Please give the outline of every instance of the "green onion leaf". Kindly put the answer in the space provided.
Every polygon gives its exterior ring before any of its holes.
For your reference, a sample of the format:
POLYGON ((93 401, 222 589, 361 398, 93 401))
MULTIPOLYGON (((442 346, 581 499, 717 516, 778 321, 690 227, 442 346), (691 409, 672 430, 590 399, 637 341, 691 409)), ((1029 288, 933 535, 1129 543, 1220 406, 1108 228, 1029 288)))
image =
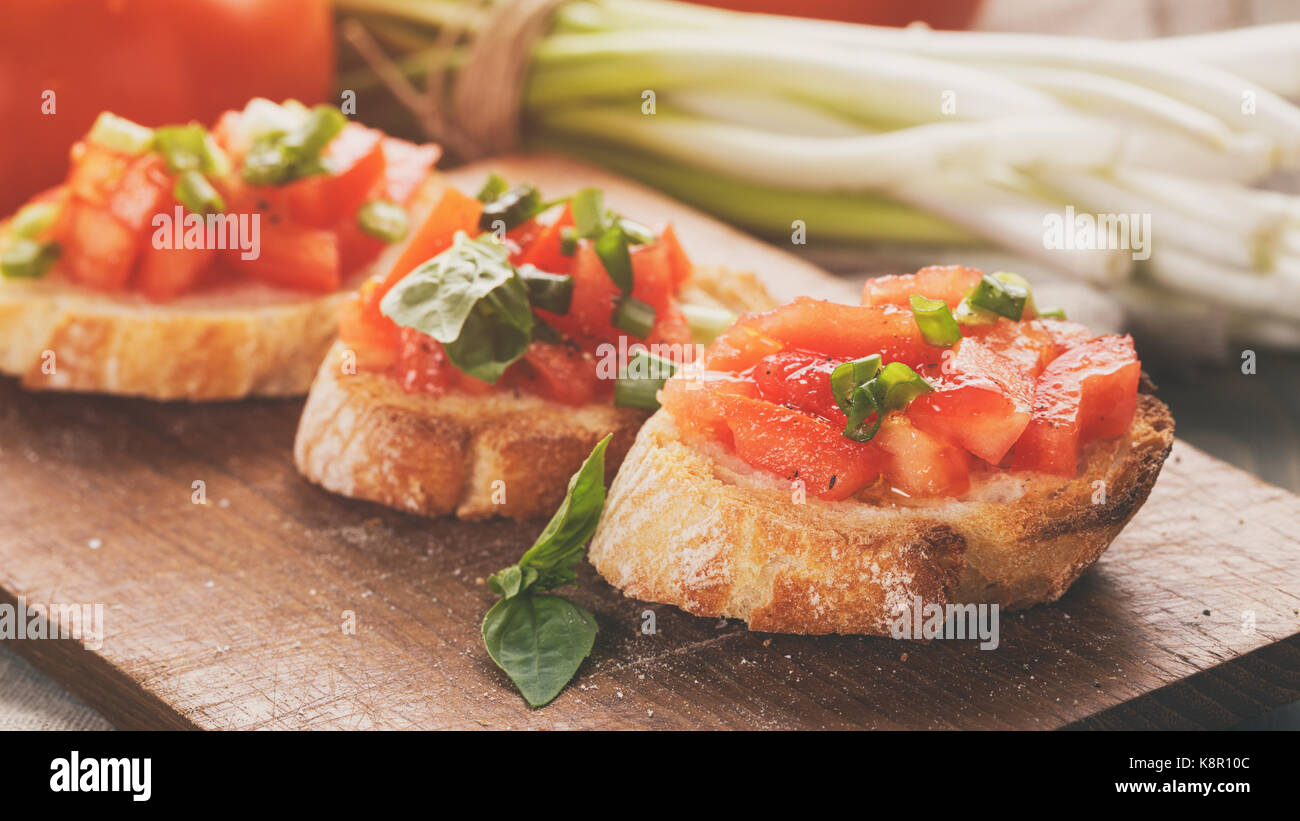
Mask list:
POLYGON ((570 199, 570 207, 575 223, 575 229, 579 237, 586 238, 594 238, 604 233, 606 229, 605 216, 602 193, 598 188, 591 187, 580 190, 570 199))
POLYGON ((229 160, 211 138, 206 129, 195 123, 186 125, 161 127, 155 130, 154 144, 166 162, 169 172, 174 174, 191 170, 219 176, 229 172, 229 160))
POLYGON ((493 230, 498 221, 503 222, 505 230, 511 230, 531 218, 541 210, 541 197, 537 189, 530 185, 520 185, 503 193, 484 205, 478 226, 483 230, 493 230))
POLYGON ((517 270, 523 280, 528 292, 529 299, 532 306, 557 314, 567 314, 571 307, 574 285, 573 277, 569 275, 557 275, 544 272, 531 265, 524 265, 517 270))
POLYGON ((846 412, 847 420, 843 435, 855 441, 867 442, 874 438, 880 427, 884 414, 880 409, 870 385, 862 385, 855 388, 849 399, 849 407, 846 412), (865 426, 867 418, 874 417, 874 422, 869 428, 865 426))
POLYGON ((617 222, 631 244, 644 245, 654 243, 657 238, 649 228, 642 224, 626 218, 618 217, 617 222))
POLYGON ((327 105, 317 105, 309 111, 299 127, 291 131, 269 131, 255 138, 245 157, 242 175, 245 181, 253 185, 283 184, 316 174, 329 172, 328 163, 321 156, 322 152, 347 124, 347 119, 338 109, 327 105))
POLYGON ((625 295, 633 290, 633 272, 627 236, 618 224, 612 224, 595 240, 594 248, 603 265, 608 276, 625 295))
POLYGON ((1015 275, 985 274, 967 297, 971 306, 989 311, 1003 317, 1018 321, 1022 315, 1026 304, 1030 298, 1030 292, 1023 279, 1015 275))
POLYGON ((135 156, 142 154, 149 150, 154 144, 155 133, 152 129, 105 111, 96 118, 88 135, 88 140, 119 153, 135 156))
POLYGON ((60 248, 56 242, 41 242, 27 238, 15 238, 0 256, 0 274, 7 278, 38 278, 44 275, 49 268, 59 256, 60 248))
POLYGON ((877 405, 886 412, 904 410, 916 397, 935 389, 911 368, 902 362, 890 362, 881 371, 873 382, 871 389, 877 401, 877 405))
POLYGON ((317 157, 330 142, 343 130, 347 123, 347 119, 338 108, 327 105, 318 105, 311 108, 304 129, 288 136, 286 143, 295 148, 302 157, 317 157))
POLYGON ((668 360, 638 348, 634 354, 626 369, 620 374, 614 389, 614 402, 616 406, 635 407, 654 410, 660 407, 657 394, 667 379, 676 372, 677 366, 668 360))
POLYGON ((495 173, 491 173, 480 189, 476 197, 480 202, 489 203, 494 201, 509 190, 509 186, 506 180, 500 175, 495 173))
POLYGON ((624 295, 619 300, 611 320, 612 325, 638 338, 646 338, 654 327, 656 316, 655 308, 651 305, 628 295, 624 295))
POLYGON ((708 344, 734 323, 737 318, 736 314, 724 308, 691 304, 681 304, 681 310, 691 333, 693 342, 699 344, 708 344))
POLYGON ((180 174, 173 189, 173 195, 189 212, 197 214, 218 213, 225 211, 225 205, 221 196, 198 170, 186 170, 180 174))
POLYGON ((834 368, 830 378, 832 393, 837 404, 844 413, 849 414, 852 403, 852 398, 857 388, 875 378, 882 368, 882 356, 872 355, 856 360, 843 363, 834 368))
POLYGON ((572 257, 576 254, 579 237, 575 228, 568 226, 561 227, 560 240, 560 253, 566 257, 572 257))
POLYGON ((661 406, 656 395, 663 385, 663 380, 635 379, 628 379, 620 378, 615 382, 613 398, 614 404, 621 407, 632 407, 656 410, 661 406))
POLYGON ((48 201, 29 204, 21 208, 13 217, 10 227, 13 236, 28 239, 34 238, 48 230, 57 218, 59 211, 58 203, 48 201))
POLYGON ((912 295, 909 299, 914 318, 926 342, 932 345, 949 348, 961 339, 961 330, 946 303, 941 300, 934 300, 918 295, 912 295))
POLYGON ((409 228, 408 215, 402 206, 391 201, 376 199, 366 203, 357 211, 358 226, 366 233, 388 243, 398 242, 407 236, 409 228))
POLYGON ((1063 308, 1054 308, 1050 309, 1044 310, 1038 312, 1038 317, 1043 318, 1052 318, 1064 320, 1067 319, 1066 313, 1063 308))

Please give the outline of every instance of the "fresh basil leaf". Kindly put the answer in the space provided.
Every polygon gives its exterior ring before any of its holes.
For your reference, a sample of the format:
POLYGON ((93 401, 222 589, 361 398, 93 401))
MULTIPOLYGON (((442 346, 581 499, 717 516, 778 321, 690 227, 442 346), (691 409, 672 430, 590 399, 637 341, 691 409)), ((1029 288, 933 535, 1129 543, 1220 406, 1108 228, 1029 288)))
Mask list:
POLYGON ((400 326, 413 328, 439 341, 452 364, 467 374, 493 384, 509 366, 523 355, 532 339, 533 316, 525 284, 509 262, 507 249, 487 234, 475 240, 458 231, 450 248, 424 263, 398 282, 381 301, 380 311, 400 326))
POLYGON ((574 194, 570 201, 570 207, 574 222, 577 235, 584 238, 595 238, 604 232, 606 228, 605 215, 602 192, 598 188, 590 187, 581 190, 574 194))
POLYGON ((493 661, 508 675, 532 707, 540 707, 552 701, 570 681, 592 649, 599 628, 590 612, 560 597, 549 595, 524 595, 500 599, 486 614, 482 627, 484 644, 493 661))
POLYGON ((481 298, 464 322, 459 335, 455 340, 443 343, 443 350, 452 364, 467 375, 489 383, 495 383, 510 365, 522 357, 531 342, 534 319, 526 287, 516 274, 481 298))
POLYGON ((516 276, 513 267, 508 263, 508 250, 490 237, 471 239, 463 232, 457 232, 450 248, 417 267, 390 289, 381 302, 381 312, 399 325, 416 329, 443 343, 453 342, 460 336, 463 327, 479 301, 516 276))
POLYGON ((507 598, 516 596, 530 588, 538 578, 538 572, 532 568, 521 568, 517 563, 489 577, 487 583, 491 590, 507 598))
POLYGON ((594 533, 605 501, 605 451, 613 435, 609 434, 597 444, 578 471, 571 477, 565 499, 534 544, 519 560, 519 567, 535 569, 538 573, 537 589, 547 589, 576 581, 575 567, 581 558, 583 549, 594 533))
POLYGON ((594 249, 601 260, 608 276, 625 295, 633 290, 633 270, 628 245, 628 238, 620 225, 616 223, 611 225, 595 240, 594 249))
POLYGON ((530 185, 521 185, 506 191, 484 205, 478 226, 484 231, 493 230, 498 221, 503 223, 505 230, 511 230, 536 215, 541 210, 541 197, 537 189, 530 185))
POLYGON ((566 337, 550 325, 538 317, 534 316, 532 337, 534 341, 539 341, 557 345, 565 344, 566 337))

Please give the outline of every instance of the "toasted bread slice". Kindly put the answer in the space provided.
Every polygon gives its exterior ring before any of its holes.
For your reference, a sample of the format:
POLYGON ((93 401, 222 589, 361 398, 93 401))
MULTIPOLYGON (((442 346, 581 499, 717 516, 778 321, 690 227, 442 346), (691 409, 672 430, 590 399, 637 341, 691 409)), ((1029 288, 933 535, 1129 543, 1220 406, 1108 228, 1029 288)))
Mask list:
MULTIPOLYGON (((191 294, 159 305, 135 294, 103 294, 70 284, 56 274, 37 281, 0 280, 0 373, 18 377, 28 389, 98 392, 160 399, 219 400, 250 396, 289 396, 307 393, 319 363, 336 337, 336 312, 342 297, 375 272, 391 267, 402 246, 390 246, 373 264, 352 274, 338 293, 310 295, 253 283, 216 291, 191 294)), ((447 183, 436 172, 411 199, 412 221, 418 221, 431 210, 447 183)))
MULTIPOLYGON (((344 348, 337 344, 321 365, 303 411, 295 442, 295 460, 301 474, 332 492, 430 516, 452 514, 469 519, 503 515, 520 520, 552 515, 563 499, 569 479, 603 435, 614 434, 605 456, 608 474, 612 476, 650 411, 595 403, 576 408, 536 397, 505 392, 483 396, 456 394, 434 397, 406 392, 387 374, 345 371, 344 348)), ((735 311, 765 310, 775 303, 754 275, 698 266, 682 298, 689 303, 723 306, 735 311)))
POLYGON ((925 604, 990 602, 1013 610, 1058 598, 1099 556, 1146 499, 1173 442, 1173 424, 1165 404, 1140 393, 1137 413, 1127 435, 1089 445, 1080 476, 1072 479, 995 471, 973 478, 971 492, 961 498, 910 502, 795 500, 788 484, 751 468, 714 444, 695 445, 680 438, 671 416, 661 410, 642 427, 613 485, 587 555, 601 575, 632 598, 675 605, 698 616, 744 619, 754 630, 810 634, 843 633, 889 635, 891 622, 919 596, 925 604))

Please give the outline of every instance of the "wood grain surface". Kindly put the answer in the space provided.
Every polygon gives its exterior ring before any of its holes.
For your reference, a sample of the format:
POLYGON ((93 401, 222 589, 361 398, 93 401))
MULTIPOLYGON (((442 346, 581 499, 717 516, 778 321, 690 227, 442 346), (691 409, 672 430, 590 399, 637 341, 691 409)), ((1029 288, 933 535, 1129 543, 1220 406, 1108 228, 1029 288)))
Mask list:
MULTIPOLYGON (((98 649, 74 640, 9 643, 122 728, 905 728, 1223 727, 1300 697, 1300 499, 1179 443, 1145 507, 1104 557, 1059 603, 1002 618, 1000 648, 982 652, 973 641, 898 642, 872 638, 771 636, 624 598, 583 565, 574 599, 596 613, 601 629, 594 652, 570 687, 547 709, 529 710, 482 648, 478 625, 493 600, 483 578, 516 559, 542 526, 429 520, 330 495, 296 476, 290 452, 300 401, 263 401, 195 406, 101 397, 25 393, 9 379, 0 383, 0 601, 103 604, 106 636, 98 649), (194 504, 195 482, 202 482, 207 504, 194 504), (642 631, 652 613, 656 632, 642 631), (352 613, 356 634, 343 630, 352 613)), ((613 201, 651 199, 628 211, 651 221, 667 208, 702 262, 743 261, 785 292, 835 288, 816 269, 649 194, 626 187, 613 201)), ((550 160, 533 169, 503 168, 553 187, 576 169, 550 160)))

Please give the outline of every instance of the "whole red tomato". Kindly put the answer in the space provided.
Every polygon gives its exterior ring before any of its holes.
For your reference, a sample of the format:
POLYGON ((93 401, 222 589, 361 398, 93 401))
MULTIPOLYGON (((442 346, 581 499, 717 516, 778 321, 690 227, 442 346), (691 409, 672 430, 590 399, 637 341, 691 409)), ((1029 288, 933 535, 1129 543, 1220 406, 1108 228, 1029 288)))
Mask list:
POLYGON ((222 110, 242 107, 250 97, 296 98, 308 104, 324 101, 332 90, 334 65, 333 11, 327 0, 0 0, 0 199, 0 217, 8 213, 37 191, 59 182, 66 173, 68 148, 87 131, 99 111, 108 110, 150 126, 194 120, 210 124, 222 110), (42 113, 52 91, 53 113, 42 113))

